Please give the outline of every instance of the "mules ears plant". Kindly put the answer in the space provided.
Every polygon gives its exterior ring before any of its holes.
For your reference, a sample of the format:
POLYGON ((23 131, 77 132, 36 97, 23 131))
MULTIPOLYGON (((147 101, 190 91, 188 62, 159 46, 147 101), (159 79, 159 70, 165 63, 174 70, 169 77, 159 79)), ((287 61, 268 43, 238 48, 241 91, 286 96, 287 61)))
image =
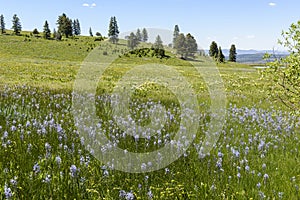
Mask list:
MULTIPOLYGON (((282 34, 283 39, 278 41, 279 44, 288 49, 289 55, 285 57, 281 58, 276 58, 275 61, 269 62, 266 64, 269 66, 264 72, 264 78, 268 78, 271 82, 269 90, 271 95, 282 102, 287 106, 294 110, 300 110, 300 21, 296 22, 298 23, 293 23, 290 27, 288 31, 283 31, 282 34)), ((267 54, 263 57, 268 60, 272 56, 269 54, 267 54)))

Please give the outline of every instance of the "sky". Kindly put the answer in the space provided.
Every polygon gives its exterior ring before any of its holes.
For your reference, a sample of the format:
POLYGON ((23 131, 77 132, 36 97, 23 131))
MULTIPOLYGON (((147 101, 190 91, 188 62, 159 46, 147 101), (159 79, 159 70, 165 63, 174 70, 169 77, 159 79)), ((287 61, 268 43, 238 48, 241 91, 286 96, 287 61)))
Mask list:
MULTIPOLYGON (((152 31, 159 30, 157 34, 161 33, 165 31, 172 34, 175 24, 179 25, 180 31, 185 34, 190 33, 194 36, 200 48, 208 49, 212 41, 216 41, 218 45, 225 49, 229 49, 231 44, 235 44, 238 49, 254 49, 258 50, 281 49, 277 42, 281 37, 282 30, 288 30, 290 24, 300 20, 300 0, 211 0, 207 1, 199 0, 153 0, 149 1, 135 0, 58 0, 43 1, 39 0, 0 0, 0 14, 4 15, 7 29, 11 28, 11 23, 12 17, 15 13, 19 17, 22 25, 22 29, 31 31, 35 28, 42 31, 45 20, 49 22, 51 31, 57 26, 56 23, 58 16, 65 12, 70 19, 79 19, 83 35, 88 35, 90 26, 94 34, 98 31, 103 35, 107 35, 109 22, 111 16, 116 16, 119 28, 121 33, 135 31, 139 28, 146 28, 152 31)), ((168 38, 162 37, 165 44, 171 42, 172 36, 168 38)))

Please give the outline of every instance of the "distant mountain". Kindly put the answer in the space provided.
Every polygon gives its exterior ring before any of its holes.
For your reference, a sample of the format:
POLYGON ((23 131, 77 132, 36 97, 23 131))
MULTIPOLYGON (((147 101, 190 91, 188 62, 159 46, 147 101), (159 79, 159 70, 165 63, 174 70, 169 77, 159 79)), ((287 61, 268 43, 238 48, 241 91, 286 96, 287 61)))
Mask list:
MULTIPOLYGON (((268 53, 273 54, 274 52, 273 50, 256 50, 252 49, 248 50, 237 49, 237 55, 250 54, 263 54, 268 53)), ((222 49, 222 51, 225 56, 229 56, 230 49, 222 49)), ((278 54, 288 54, 288 52, 286 51, 276 51, 275 49, 275 54, 277 55, 278 54)), ((205 51, 208 55, 209 50, 205 50, 205 51)))
MULTIPOLYGON (((279 58, 284 57, 288 55, 288 52, 284 51, 275 51, 275 52, 273 50, 255 50, 251 49, 249 50, 245 50, 237 49, 237 62, 244 63, 258 63, 256 64, 266 63, 265 59, 264 61, 263 58, 264 54, 267 53, 274 55, 272 54, 276 53, 275 54, 275 56, 272 56, 271 55, 270 61, 274 60, 275 58, 279 58)), ((223 54, 224 54, 226 59, 228 60, 229 54, 230 49, 222 49, 223 54)), ((208 55, 209 50, 205 50, 205 51, 208 55)))

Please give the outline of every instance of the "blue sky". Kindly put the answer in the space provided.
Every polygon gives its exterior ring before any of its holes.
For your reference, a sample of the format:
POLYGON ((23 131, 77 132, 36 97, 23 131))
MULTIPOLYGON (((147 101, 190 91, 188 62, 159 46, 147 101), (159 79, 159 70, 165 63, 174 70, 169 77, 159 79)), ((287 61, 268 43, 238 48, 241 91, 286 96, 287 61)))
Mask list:
POLYGON ((116 15, 118 23, 121 32, 134 31, 138 28, 152 28, 165 29, 173 31, 175 24, 179 25, 180 31, 185 33, 189 32, 194 35, 200 47, 207 49, 212 41, 215 40, 224 49, 230 48, 231 43, 235 43, 238 49, 255 49, 259 50, 266 49, 278 48, 277 41, 281 37, 280 35, 282 30, 287 30, 290 24, 300 20, 300 0, 212 0, 208 1, 196 0, 153 0, 149 1, 135 0, 114 0, 110 1, 98 0, 51 0, 47 1, 35 0, 19 1, 21 0, 0 0, 0 14, 4 15, 6 24, 6 28, 11 28, 11 21, 13 14, 17 14, 21 21, 23 30, 32 30, 36 28, 41 31, 45 20, 48 20, 51 30, 56 27, 56 23, 57 17, 63 13, 66 13, 68 17, 74 19, 78 18, 81 24, 82 34, 88 34, 89 27, 92 27, 93 32, 99 31, 102 35, 106 35, 110 17, 116 15))

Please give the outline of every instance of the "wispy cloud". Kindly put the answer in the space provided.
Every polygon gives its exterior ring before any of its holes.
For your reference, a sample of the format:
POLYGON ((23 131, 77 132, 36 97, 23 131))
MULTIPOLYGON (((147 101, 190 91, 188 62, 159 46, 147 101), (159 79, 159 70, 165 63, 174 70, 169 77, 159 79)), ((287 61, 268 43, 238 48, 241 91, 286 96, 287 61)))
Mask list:
POLYGON ((93 8, 97 6, 96 3, 88 4, 89 3, 85 3, 81 5, 84 7, 86 7, 93 8))
POLYGON ((272 7, 276 6, 277 4, 273 2, 270 2, 268 5, 272 7))

